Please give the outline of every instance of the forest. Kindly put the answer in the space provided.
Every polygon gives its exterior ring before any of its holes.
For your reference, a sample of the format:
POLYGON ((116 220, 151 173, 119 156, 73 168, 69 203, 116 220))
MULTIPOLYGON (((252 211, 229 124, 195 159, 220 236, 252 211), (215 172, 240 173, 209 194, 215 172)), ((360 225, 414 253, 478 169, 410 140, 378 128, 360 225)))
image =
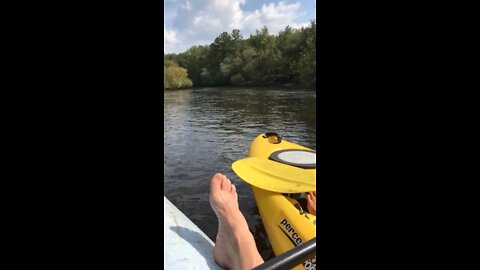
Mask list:
POLYGON ((298 85, 310 88, 316 88, 316 23, 313 19, 308 27, 297 29, 288 26, 276 35, 270 35, 266 26, 244 39, 238 29, 233 30, 232 33, 223 32, 210 45, 202 46, 193 46, 185 52, 178 54, 164 54, 164 89, 174 89, 194 87, 227 86, 262 86, 285 85, 298 85))

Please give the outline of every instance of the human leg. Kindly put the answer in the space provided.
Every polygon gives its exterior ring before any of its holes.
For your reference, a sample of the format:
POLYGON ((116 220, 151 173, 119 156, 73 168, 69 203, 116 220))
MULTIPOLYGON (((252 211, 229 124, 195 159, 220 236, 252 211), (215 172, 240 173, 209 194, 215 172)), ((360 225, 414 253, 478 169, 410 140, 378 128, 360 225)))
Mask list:
POLYGON ((212 177, 210 185, 210 201, 212 208, 216 214, 219 221, 219 229, 216 239, 216 244, 214 248, 214 258, 221 266, 236 270, 250 269, 264 262, 257 249, 253 236, 249 230, 248 225, 244 216, 240 211, 238 204, 238 196, 235 187, 225 175, 218 173, 212 177))

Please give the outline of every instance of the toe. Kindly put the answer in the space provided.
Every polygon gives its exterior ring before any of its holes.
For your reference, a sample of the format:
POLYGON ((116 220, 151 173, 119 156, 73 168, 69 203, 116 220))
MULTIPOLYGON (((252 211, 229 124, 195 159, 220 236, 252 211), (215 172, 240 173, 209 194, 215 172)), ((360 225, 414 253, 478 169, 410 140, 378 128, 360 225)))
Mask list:
POLYGON ((223 178, 222 175, 223 174, 217 173, 212 177, 210 185, 212 189, 220 189, 223 178))
POLYGON ((221 189, 225 191, 230 191, 231 189, 231 185, 232 185, 230 180, 224 175, 223 176, 223 180, 221 184, 221 189))
POLYGON ((237 202, 238 198, 238 195, 236 191, 236 187, 233 183, 232 185, 231 192, 234 196, 234 198, 237 202))

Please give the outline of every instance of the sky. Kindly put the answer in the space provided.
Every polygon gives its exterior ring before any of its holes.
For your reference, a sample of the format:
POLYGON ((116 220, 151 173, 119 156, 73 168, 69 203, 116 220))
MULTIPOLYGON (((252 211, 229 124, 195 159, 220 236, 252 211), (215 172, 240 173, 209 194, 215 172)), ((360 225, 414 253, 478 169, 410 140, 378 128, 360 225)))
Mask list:
POLYGON ((316 0, 310 0, 195 0, 164 0, 164 53, 182 53, 194 45, 209 45, 223 32, 231 33, 233 29, 239 29, 244 38, 248 38, 250 34, 254 34, 255 30, 259 30, 266 25, 271 34, 277 34, 288 25, 294 28, 299 28, 303 26, 308 26, 310 21, 316 19, 316 0))

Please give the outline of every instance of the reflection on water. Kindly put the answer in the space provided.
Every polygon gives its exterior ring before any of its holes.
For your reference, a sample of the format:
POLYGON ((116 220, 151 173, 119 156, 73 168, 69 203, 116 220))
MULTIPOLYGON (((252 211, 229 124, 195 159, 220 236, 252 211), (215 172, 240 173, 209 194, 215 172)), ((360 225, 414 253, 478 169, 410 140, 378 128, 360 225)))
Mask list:
POLYGON ((235 175, 231 168, 233 162, 246 156, 250 142, 258 135, 270 131, 275 131, 288 140, 316 150, 316 92, 307 90, 274 88, 202 88, 188 90, 168 91, 164 93, 164 180, 165 196, 183 212, 214 241, 218 227, 217 219, 209 204, 209 180, 214 173, 222 172, 235 183, 239 197, 240 209, 246 218, 263 258, 268 259, 273 255, 260 219, 250 187, 235 175))

